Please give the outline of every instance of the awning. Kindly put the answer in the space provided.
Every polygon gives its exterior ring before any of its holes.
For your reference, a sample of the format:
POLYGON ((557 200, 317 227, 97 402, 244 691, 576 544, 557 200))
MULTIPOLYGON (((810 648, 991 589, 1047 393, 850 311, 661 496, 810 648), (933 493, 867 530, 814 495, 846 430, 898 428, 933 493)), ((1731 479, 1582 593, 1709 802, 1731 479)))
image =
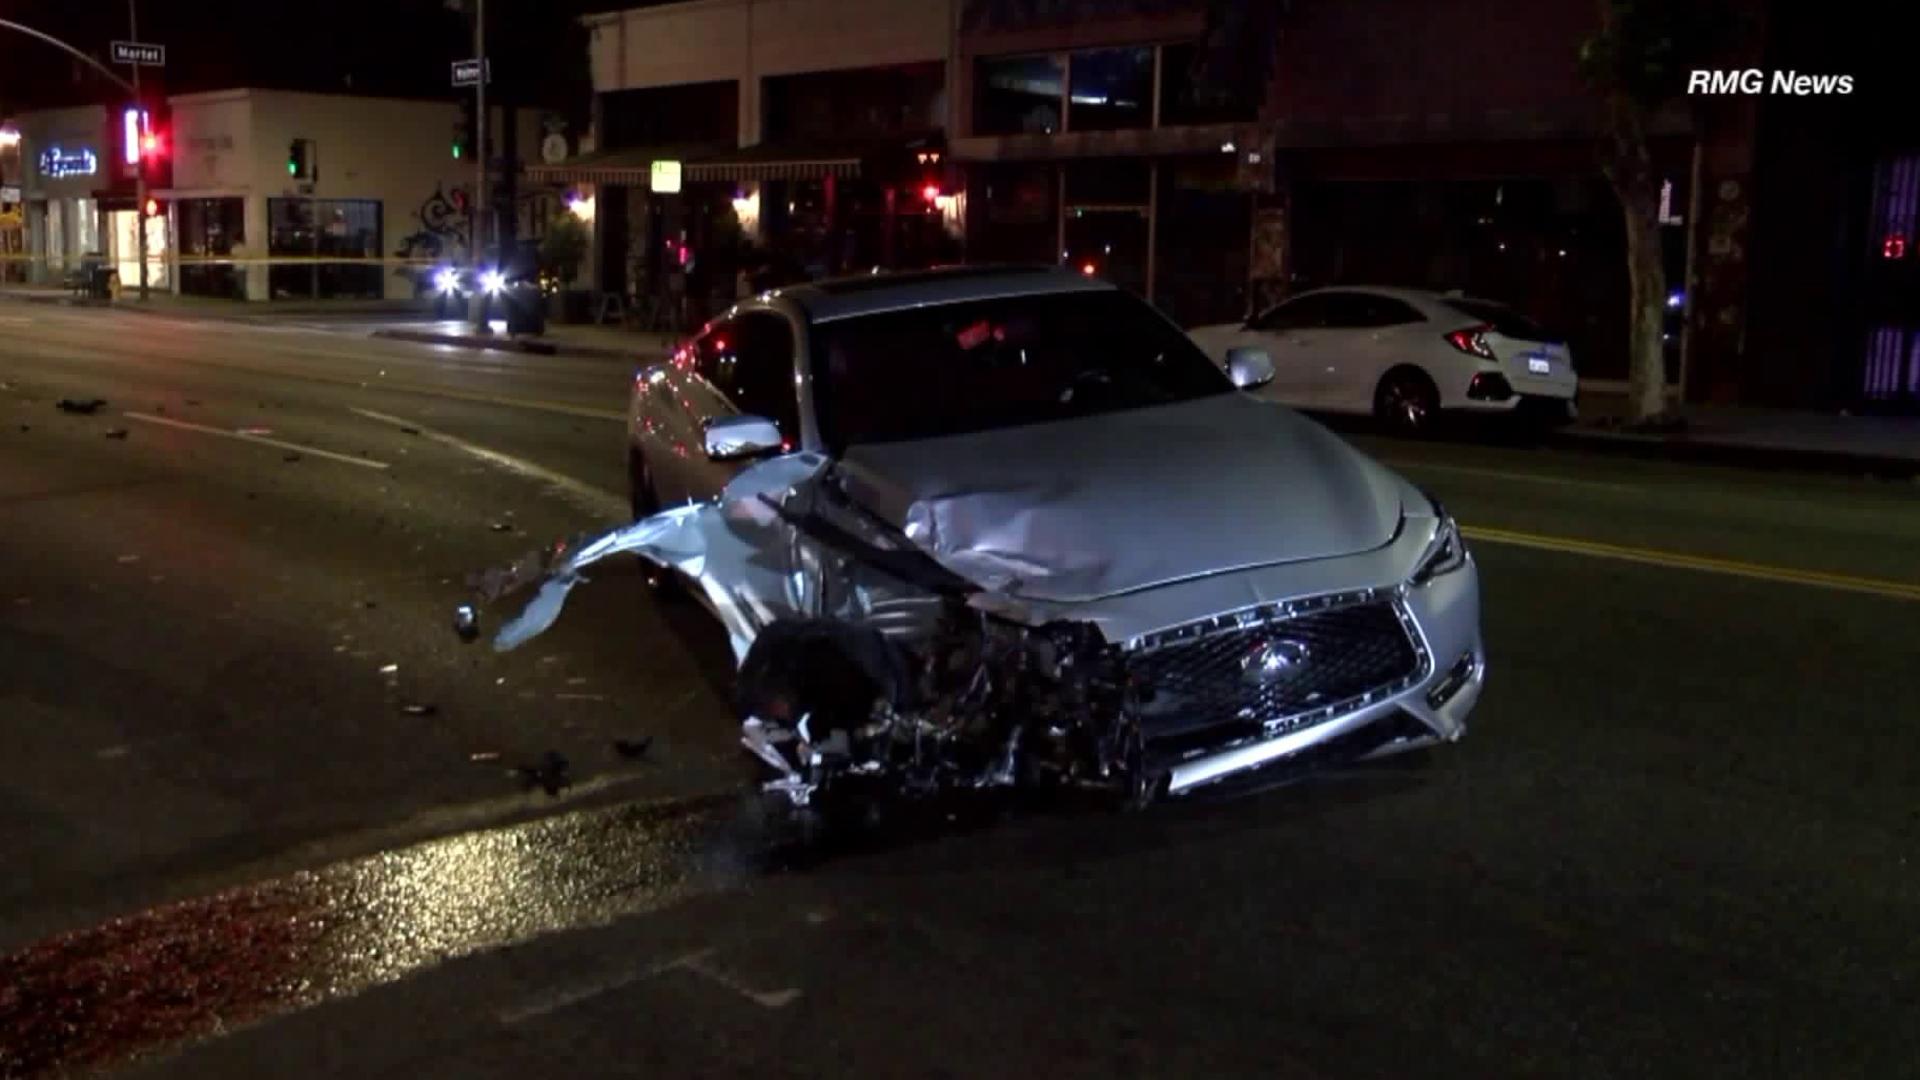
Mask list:
POLYGON ((572 184, 578 183, 613 184, 649 187, 652 164, 656 161, 685 161, 709 157, 722 148, 709 144, 628 148, 588 154, 557 164, 538 163, 525 165, 523 175, 529 181, 539 183, 572 184))
POLYGON ((691 161, 685 167, 685 179, 690 182, 724 182, 858 178, 882 162, 893 164, 912 159, 916 151, 944 152, 944 141, 935 133, 854 140, 823 140, 764 143, 691 161))

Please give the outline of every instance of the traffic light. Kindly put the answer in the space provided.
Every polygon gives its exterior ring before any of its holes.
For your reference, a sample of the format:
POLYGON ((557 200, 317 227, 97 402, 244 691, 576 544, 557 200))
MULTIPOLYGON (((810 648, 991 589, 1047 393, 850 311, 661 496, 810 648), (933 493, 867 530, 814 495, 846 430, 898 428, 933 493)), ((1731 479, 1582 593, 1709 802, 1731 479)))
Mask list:
POLYGON ((312 179, 312 165, 311 140, 295 139, 290 143, 287 161, 287 170, 289 177, 297 179, 312 179))
POLYGON ((471 158, 473 153, 472 143, 474 126, 472 122, 474 105, 470 98, 463 101, 455 121, 452 137, 451 150, 453 159, 465 161, 471 158))

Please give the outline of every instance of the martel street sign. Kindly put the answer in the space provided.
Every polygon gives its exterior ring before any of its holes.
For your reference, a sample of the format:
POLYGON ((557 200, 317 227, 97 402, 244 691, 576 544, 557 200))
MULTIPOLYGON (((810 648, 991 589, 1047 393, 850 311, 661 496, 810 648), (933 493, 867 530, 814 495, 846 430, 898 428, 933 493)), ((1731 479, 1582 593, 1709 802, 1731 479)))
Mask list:
POLYGON ((145 66, 165 67, 165 45, 160 45, 121 41, 112 41, 111 46, 112 60, 117 63, 145 66))

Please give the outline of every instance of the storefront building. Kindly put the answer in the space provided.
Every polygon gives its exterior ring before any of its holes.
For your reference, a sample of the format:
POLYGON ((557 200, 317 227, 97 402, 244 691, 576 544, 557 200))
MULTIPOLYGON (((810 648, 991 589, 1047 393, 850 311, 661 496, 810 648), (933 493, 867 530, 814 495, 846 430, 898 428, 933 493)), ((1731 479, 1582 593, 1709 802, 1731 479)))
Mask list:
POLYGON ((641 305, 661 325, 684 325, 762 279, 958 261, 964 202, 946 148, 954 9, 951 0, 911 4, 882 0, 693 0, 589 18, 596 103, 592 135, 578 156, 531 166, 527 178, 563 191, 570 205, 592 206, 595 242, 591 287, 641 305))
POLYGON ((56 284, 81 267, 86 257, 107 258, 113 230, 103 228, 95 193, 109 185, 114 146, 107 109, 101 105, 23 113, 12 126, 19 134, 17 150, 21 171, 23 221, 28 261, 27 280, 37 284, 56 284))
MULTIPOLYGON (((456 103, 238 89, 170 98, 173 184, 156 192, 179 243, 174 288, 187 294, 255 301, 294 299, 402 299, 415 297, 432 275, 398 260, 467 260, 475 178, 473 166, 452 158, 449 141, 460 112, 456 103), (311 180, 289 176, 289 155, 295 141, 303 142, 314 173, 311 180)), ((523 112, 520 146, 537 146, 538 117, 523 112)), ((493 116, 494 146, 498 146, 500 115, 493 116)))
POLYGON ((1144 295, 1186 325, 1237 317, 1247 309, 1254 219, 1273 182, 1271 134, 1258 126, 1259 99, 1210 100, 1195 81, 1208 29, 1204 5, 1139 4, 1144 14, 1108 14, 1114 5, 1081 5, 1089 11, 1057 11, 1053 20, 1007 19, 990 3, 969 3, 960 28, 961 111, 953 155, 967 172, 967 257, 978 262, 1064 263, 1144 295))

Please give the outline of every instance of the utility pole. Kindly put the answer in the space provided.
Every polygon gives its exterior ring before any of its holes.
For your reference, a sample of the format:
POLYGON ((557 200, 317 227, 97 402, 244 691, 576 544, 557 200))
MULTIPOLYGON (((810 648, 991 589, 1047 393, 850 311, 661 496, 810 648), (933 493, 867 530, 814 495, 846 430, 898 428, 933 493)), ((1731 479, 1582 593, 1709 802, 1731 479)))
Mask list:
MULTIPOLYGON (((145 136, 148 130, 147 115, 140 94, 140 64, 134 64, 132 76, 135 117, 134 143, 136 192, 136 221, 138 264, 138 300, 143 303, 149 301, 149 288, 147 254, 147 193, 145 171, 145 136)), ((129 0, 129 38, 136 43, 140 40, 137 28, 137 0, 129 0)))
POLYGON ((489 117, 487 111, 485 88, 490 74, 485 44, 485 0, 475 0, 475 50, 479 66, 476 88, 475 133, 477 182, 471 212, 472 255, 474 266, 475 299, 473 316, 477 332, 484 334, 491 330, 487 318, 488 298, 480 282, 482 271, 486 217, 490 203, 488 157, 489 117))

